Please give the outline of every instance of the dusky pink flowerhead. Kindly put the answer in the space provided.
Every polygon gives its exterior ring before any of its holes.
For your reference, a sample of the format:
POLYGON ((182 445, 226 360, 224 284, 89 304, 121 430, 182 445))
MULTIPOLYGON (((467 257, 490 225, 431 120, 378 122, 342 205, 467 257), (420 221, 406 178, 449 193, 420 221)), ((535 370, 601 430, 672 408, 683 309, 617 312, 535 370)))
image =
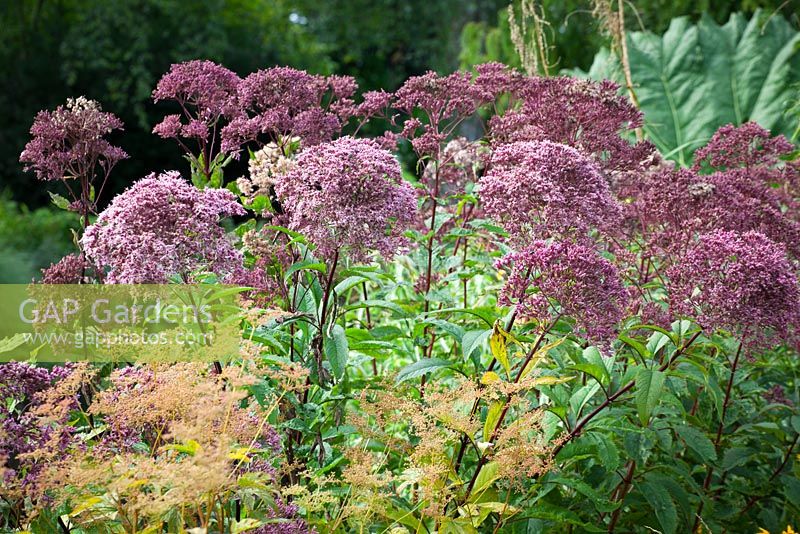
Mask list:
MULTIPOLYGON (((170 69, 159 81, 152 95, 155 102, 170 100, 177 102, 190 117, 207 124, 214 123, 221 117, 231 118, 239 113, 239 107, 236 98, 238 85, 241 81, 238 75, 223 66, 208 60, 194 60, 172 65, 170 69)), ((165 120, 175 120, 168 116, 165 120)))
POLYGON ((238 100, 244 112, 235 118, 222 132, 223 150, 234 150, 247 142, 258 141, 262 143, 277 142, 282 138, 300 137, 305 146, 327 142, 338 134, 353 111, 352 97, 357 87, 355 80, 349 77, 335 76, 327 78, 288 67, 274 67, 252 73, 243 79, 238 89, 238 100))
POLYGON ((704 176, 693 169, 665 169, 645 174, 635 186, 634 201, 626 206, 628 213, 636 222, 632 228, 637 232, 644 228, 653 244, 670 254, 679 256, 692 241, 695 235, 719 229, 738 232, 757 231, 777 242, 784 243, 793 256, 800 257, 800 223, 797 217, 799 206, 780 189, 772 187, 762 179, 757 167, 722 170, 704 176))
POLYGON ((737 233, 729 231, 719 230, 701 235, 681 260, 668 270, 668 290, 673 311, 696 320, 708 331, 726 330, 742 337, 744 342, 761 346, 772 336, 785 340, 797 329, 800 318, 800 297, 797 274, 787 257, 785 248, 758 232, 737 233))
POLYGON ((594 158, 597 164, 607 170, 622 171, 638 169, 651 159, 655 147, 649 142, 630 143, 620 135, 642 125, 642 113, 623 96, 619 95, 617 85, 609 81, 597 82, 567 77, 528 77, 511 83, 512 95, 522 103, 502 115, 497 115, 490 120, 490 137, 494 145, 516 141, 534 141, 547 140, 571 146, 594 158))
POLYGON ((88 281, 89 266, 83 257, 79 254, 72 253, 65 256, 57 262, 52 264, 47 268, 42 270, 41 284, 78 284, 88 281))
POLYGON ((623 317, 627 294, 620 281, 617 269, 611 262, 600 256, 593 247, 568 241, 556 242, 535 241, 521 250, 507 255, 496 262, 496 268, 509 272, 505 286, 499 292, 498 303, 505 306, 516 305, 518 316, 523 319, 538 321, 542 326, 558 315, 574 318, 576 331, 591 340, 607 340, 614 337, 615 327, 623 317))
POLYGON ((345 249, 356 259, 364 259, 373 249, 389 259, 406 243, 401 233, 414 221, 416 210, 416 196, 412 186, 402 179, 400 165, 396 158, 372 140, 343 137, 332 142, 308 147, 298 154, 296 165, 286 174, 278 177, 274 187, 277 195, 289 218, 289 226, 305 235, 315 245, 320 256, 330 258, 339 251, 345 249))
POLYGON ((402 136, 408 139, 418 156, 438 157, 440 148, 447 140, 448 134, 457 124, 476 112, 479 107, 486 102, 482 98, 486 91, 478 88, 472 83, 472 75, 464 72, 457 72, 444 76, 440 76, 432 70, 423 75, 410 77, 395 93, 393 106, 408 116, 402 128, 402 136), (426 120, 421 121, 417 114, 426 120))
POLYGON ((483 102, 491 102, 497 99, 501 95, 516 92, 520 85, 524 83, 525 78, 522 74, 502 63, 496 62, 490 62, 474 66, 477 75, 474 79, 473 93, 483 102))
POLYGON ((791 153, 794 149, 793 145, 782 135, 772 137, 769 131, 754 122, 749 122, 737 127, 732 124, 728 124, 719 128, 706 145, 695 152, 695 168, 699 169, 706 165, 716 170, 750 167, 757 165, 771 167, 778 163, 780 157, 791 153))
POLYGON ((229 240, 219 222, 222 217, 245 214, 245 210, 229 190, 210 188, 199 190, 181 178, 179 173, 173 171, 158 175, 154 173, 136 182, 124 192, 113 199, 111 203, 99 216, 96 223, 87 228, 81 242, 87 257, 100 268, 109 268, 106 279, 107 283, 164 283, 176 275, 188 280, 197 270, 205 270, 215 273, 224 279, 234 275, 242 268, 242 255, 229 240))
MULTIPOLYGON (((159 81, 152 95, 155 102, 167 100, 175 101, 180 106, 181 114, 169 114, 153 128, 153 133, 163 138, 170 138, 178 140, 182 148, 189 150, 180 139, 191 140, 197 144, 199 151, 210 165, 221 150, 224 154, 238 152, 238 146, 220 147, 216 140, 222 119, 230 120, 242 114, 237 92, 241 80, 238 75, 223 66, 208 60, 193 60, 172 65, 170 69, 159 81)), ((188 154, 193 158, 197 154, 188 154)))
POLYGON ((33 171, 40 180, 57 180, 84 177, 91 181, 94 177, 96 165, 100 165, 106 177, 118 161, 128 158, 128 154, 118 147, 111 145, 104 137, 123 126, 123 122, 110 112, 103 112, 99 103, 82 97, 68 100, 66 106, 59 106, 53 111, 40 111, 36 116, 30 131, 32 137, 19 157, 26 171, 33 171))
POLYGON ((501 223, 514 238, 525 240, 574 233, 583 233, 592 228, 611 230, 618 224, 621 212, 618 204, 611 194, 607 181, 595 162, 572 147, 548 141, 533 142, 515 142, 499 146, 492 155, 488 170, 479 180, 479 196, 487 215, 501 223))

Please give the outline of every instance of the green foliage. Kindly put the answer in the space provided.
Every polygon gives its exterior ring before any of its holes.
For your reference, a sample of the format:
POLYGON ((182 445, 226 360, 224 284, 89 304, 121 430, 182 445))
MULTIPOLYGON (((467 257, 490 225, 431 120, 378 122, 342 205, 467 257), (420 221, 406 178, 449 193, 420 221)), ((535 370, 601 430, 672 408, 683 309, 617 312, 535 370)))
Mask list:
MULTIPOLYGON (((675 18, 662 38, 650 32, 633 32, 628 34, 628 48, 634 89, 645 117, 645 132, 663 154, 685 165, 691 161, 693 150, 706 143, 719 126, 729 123, 738 125, 752 120, 775 133, 792 137, 797 127, 796 121, 784 112, 796 95, 796 84, 800 79, 800 33, 782 17, 758 11, 749 21, 742 14, 734 14, 726 24, 719 25, 706 15, 694 26, 687 17, 675 18)), ((623 77, 617 58, 604 49, 597 55, 588 75, 596 79, 610 78, 622 83, 623 77)))
POLYGON ((40 274, 39 270, 58 260, 64 255, 74 250, 72 230, 78 228, 78 217, 73 213, 47 208, 38 208, 32 211, 24 205, 13 201, 6 195, 0 195, 0 248, 3 252, 0 256, 0 283, 26 283, 40 274))

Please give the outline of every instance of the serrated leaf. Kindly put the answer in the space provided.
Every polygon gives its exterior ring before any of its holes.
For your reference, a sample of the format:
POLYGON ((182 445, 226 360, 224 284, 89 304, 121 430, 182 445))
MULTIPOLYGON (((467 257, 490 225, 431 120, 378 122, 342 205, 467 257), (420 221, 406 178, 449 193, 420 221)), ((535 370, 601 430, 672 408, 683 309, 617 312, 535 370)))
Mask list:
POLYGON ((587 435, 594 443, 597 451, 597 456, 605 469, 610 472, 615 471, 620 465, 620 453, 618 448, 610 437, 598 432, 593 432, 587 435))
POLYGON ((396 382, 399 383, 412 379, 417 378, 439 369, 454 367, 454 362, 439 358, 424 358, 401 369, 396 378, 396 382))
POLYGON ((330 335, 326 333, 323 340, 325 354, 334 375, 337 379, 341 379, 345 374, 348 358, 349 350, 348 343, 345 331, 342 326, 337 324, 332 329, 330 335))
POLYGON ((711 440, 702 432, 696 428, 684 425, 675 426, 675 430, 679 437, 685 442, 688 447, 700 456, 703 461, 708 462, 715 461, 717 458, 716 450, 711 440))
POLYGON ((659 371, 645 368, 640 370, 636 379, 636 405, 640 421, 643 426, 647 426, 650 416, 660 399, 665 377, 664 373, 659 371))
POLYGON ((492 331, 490 328, 485 330, 473 330, 465 332, 462 338, 462 353, 465 360, 468 360, 473 352, 479 348, 487 338, 491 335, 492 331))
POLYGON ((639 489, 644 496, 648 503, 654 511, 663 534, 673 534, 676 532, 678 520, 676 507, 669 493, 663 486, 646 481, 642 481, 637 485, 639 489))
POLYGON ((70 201, 61 195, 52 192, 48 192, 50 197, 53 204, 60 209, 65 210, 69 209, 70 201))

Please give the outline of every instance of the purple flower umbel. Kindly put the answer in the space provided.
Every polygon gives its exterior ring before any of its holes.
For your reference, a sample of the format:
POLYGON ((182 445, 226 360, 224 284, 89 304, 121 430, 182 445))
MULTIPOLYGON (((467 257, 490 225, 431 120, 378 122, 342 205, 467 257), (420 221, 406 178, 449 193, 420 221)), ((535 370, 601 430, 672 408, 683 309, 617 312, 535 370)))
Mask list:
POLYGON ((511 270, 506 283, 499 295, 498 302, 502 305, 516 305, 520 318, 538 321, 544 325, 558 314, 576 320, 576 330, 590 339, 601 340, 613 337, 615 325, 622 319, 627 295, 620 281, 618 271, 612 263, 601 257, 595 249, 589 246, 567 242, 548 243, 544 241, 535 241, 527 247, 504 257, 496 263, 497 269, 511 270))
POLYGON ((371 250, 376 250, 386 257, 392 257, 404 243, 402 232, 413 222, 416 211, 416 196, 411 185, 402 179, 399 162, 392 154, 380 148, 375 141, 345 137, 332 142, 307 148, 299 154, 296 166, 288 173, 279 177, 275 185, 276 192, 288 214, 291 228, 305 234, 316 247, 321 257, 330 258, 339 250, 347 249, 354 258, 364 258, 371 250))
POLYGON ((123 126, 123 122, 111 113, 103 112, 98 102, 82 97, 69 99, 66 106, 58 106, 55 111, 41 111, 37 114, 30 131, 33 137, 27 144, 20 156, 20 161, 26 164, 24 169, 33 171, 40 180, 58 180, 84 177, 90 181, 94 178, 97 164, 101 167, 107 175, 118 161, 129 157, 123 150, 110 144, 104 137, 123 126))
POLYGON ((538 239, 575 232, 584 232, 592 228, 610 229, 620 221, 620 207, 611 194, 606 179, 595 163, 572 147, 548 141, 535 142, 518 142, 502 145, 494 152, 487 173, 479 180, 481 201, 487 214, 501 223, 514 237, 538 239))
POLYGON ((242 256, 229 240, 219 222, 222 217, 244 214, 244 210, 231 192, 221 189, 200 190, 183 180, 175 171, 158 175, 152 174, 140 180, 113 200, 109 206, 87 230, 81 241, 88 258, 100 268, 109 268, 107 283, 165 283, 172 275, 187 278, 199 269, 206 269, 223 277, 238 273, 242 267, 242 256))
POLYGON ((719 230, 701 236, 680 262, 668 270, 668 287, 674 312, 694 318, 709 331, 726 330, 744 337, 745 341, 758 343, 765 340, 771 332, 784 340, 797 328, 800 317, 800 294, 796 272, 787 258, 785 248, 758 232, 739 233, 719 230))

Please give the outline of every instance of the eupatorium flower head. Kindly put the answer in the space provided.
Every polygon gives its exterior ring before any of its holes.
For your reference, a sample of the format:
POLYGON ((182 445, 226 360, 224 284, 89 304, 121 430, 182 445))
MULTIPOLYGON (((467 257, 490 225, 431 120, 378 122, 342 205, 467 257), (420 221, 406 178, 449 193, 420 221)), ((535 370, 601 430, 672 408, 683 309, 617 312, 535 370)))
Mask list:
POLYGON ((642 113, 624 97, 619 95, 617 85, 609 81, 596 82, 568 77, 543 78, 537 77, 527 77, 522 80, 516 80, 511 87, 511 92, 523 104, 502 115, 494 116, 490 122, 490 136, 495 144, 515 141, 548 140, 572 146, 593 157, 599 165, 608 170, 632 170, 638 168, 653 155, 654 147, 648 141, 631 145, 620 133, 642 126, 642 113))
POLYGON ((740 232, 757 231, 777 242, 783 243, 794 257, 800 257, 800 223, 798 219, 798 206, 783 189, 772 187, 759 171, 771 172, 767 169, 755 167, 733 168, 702 175, 696 169, 663 169, 644 175, 633 187, 634 202, 627 205, 631 216, 636 220, 635 231, 644 228, 650 235, 651 241, 670 253, 679 255, 698 233, 723 230, 740 232))
POLYGON ((328 141, 341 131, 342 125, 354 108, 351 98, 356 88, 355 82, 351 77, 334 76, 327 78, 288 67, 275 67, 254 72, 243 79, 238 89, 238 100, 243 110, 222 132, 222 150, 235 150, 241 145, 251 141, 276 142, 283 137, 299 136, 306 146, 328 141))
POLYGON ((793 145, 783 135, 772 137, 770 132, 754 122, 749 122, 737 127, 731 124, 720 127, 707 144, 695 152, 695 168, 700 168, 705 164, 715 169, 730 169, 738 167, 750 167, 756 165, 762 165, 771 166, 777 164, 781 156, 791 153, 794 149, 793 145))
POLYGON ((161 78, 152 94, 154 101, 173 100, 179 103, 183 109, 190 110, 202 122, 215 122, 220 116, 231 117, 238 113, 238 106, 236 96, 238 86, 241 81, 238 75, 224 67, 208 60, 193 60, 172 65, 169 71, 161 78))
POLYGON ((81 255, 73 253, 65 256, 57 262, 52 264, 47 268, 42 270, 41 284, 78 284, 87 281, 90 266, 81 255))
POLYGON ((590 339, 603 340, 614 336, 614 326, 622 319, 627 294, 619 279, 619 273, 612 263, 601 257, 595 249, 589 246, 566 241, 550 243, 543 241, 534 241, 527 247, 504 257, 495 264, 498 269, 510 270, 506 284, 500 292, 498 302, 502 305, 516 305, 519 318, 536 320, 544 324, 558 315, 574 318, 576 324, 576 330, 590 339))
POLYGON ((229 240, 219 222, 222 217, 244 214, 244 210, 230 191, 219 189, 199 190, 181 178, 178 172, 168 172, 160 175, 152 174, 140 180, 113 200, 109 206, 86 231, 81 241, 88 258, 101 268, 110 269, 106 281, 110 283, 162 283, 176 275, 187 277, 199 269, 207 269, 223 277, 237 272, 242 266, 242 257, 229 240))
POLYGON ((499 146, 492 156, 488 172, 479 180, 481 201, 487 214, 502 223, 509 232, 520 238, 533 237, 545 237, 577 231, 582 232, 592 228, 611 229, 620 219, 620 207, 611 194, 606 179, 595 163, 572 147, 548 141, 534 142, 516 142, 499 146))
POLYGON ((122 129, 123 122, 111 113, 103 112, 98 102, 81 97, 74 99, 68 99, 66 106, 58 106, 55 111, 39 111, 30 130, 32 137, 19 157, 25 165, 25 171, 33 170, 40 180, 57 180, 80 177, 93 178, 95 165, 99 164, 107 174, 118 161, 129 157, 123 150, 110 144, 104 137, 115 130, 122 129))
POLYGON ((278 177, 274 187, 283 207, 288 214, 290 227, 305 234, 317 246, 320 256, 329 257, 344 247, 356 258, 363 258, 370 250, 376 250, 386 257, 391 257, 403 243, 402 232, 414 220, 416 209, 416 196, 412 187, 402 179, 399 163, 392 154, 380 148, 374 141, 344 137, 332 142, 306 148, 298 155, 296 165, 286 174, 278 177))
POLYGON ((727 330, 742 336, 746 341, 759 342, 765 340, 770 332, 784 339, 797 327, 800 316, 800 295, 796 273, 788 259, 784 247, 757 232, 740 233, 718 230, 701 236, 679 263, 670 268, 667 274, 671 303, 675 312, 697 319, 702 326, 710 331, 727 330))

